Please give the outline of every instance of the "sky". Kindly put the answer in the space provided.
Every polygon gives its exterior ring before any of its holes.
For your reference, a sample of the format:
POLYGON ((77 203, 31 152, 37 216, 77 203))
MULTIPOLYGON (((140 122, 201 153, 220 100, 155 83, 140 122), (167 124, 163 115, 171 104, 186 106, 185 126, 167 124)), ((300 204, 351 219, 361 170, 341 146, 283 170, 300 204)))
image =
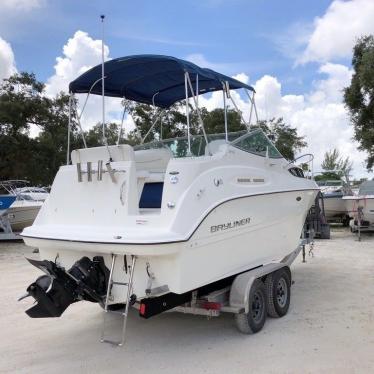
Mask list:
MULTIPOLYGON (((301 153, 312 152, 315 156, 315 170, 318 171, 325 152, 336 147, 343 156, 349 156, 354 164, 353 177, 374 177, 365 170, 365 154, 357 150, 348 113, 342 102, 342 91, 350 82, 352 71, 351 67, 352 49, 358 37, 374 32, 374 0, 316 0, 310 1, 290 0, 286 2, 277 0, 192 0, 188 1, 144 0, 135 1, 121 0, 0 0, 0 80, 18 71, 34 72, 39 80, 45 82, 48 96, 67 90, 69 82, 91 67, 99 63, 101 58, 101 32, 100 15, 105 14, 105 59, 143 53, 164 54, 186 59, 249 83, 257 90, 256 98, 260 120, 281 116, 288 124, 297 128, 299 134, 305 136, 308 146, 301 153)), ((102 119, 97 97, 90 99, 82 119, 84 128, 88 128, 102 119)), ((107 101, 107 119, 118 121, 121 115, 121 107, 118 101, 112 99, 107 101)), ((221 94, 206 95, 200 102, 209 109, 222 105, 221 94)), ((248 98, 237 94, 236 99, 245 116, 249 113, 248 98)), ((125 126, 129 131, 133 126, 131 118, 126 118, 125 126)))

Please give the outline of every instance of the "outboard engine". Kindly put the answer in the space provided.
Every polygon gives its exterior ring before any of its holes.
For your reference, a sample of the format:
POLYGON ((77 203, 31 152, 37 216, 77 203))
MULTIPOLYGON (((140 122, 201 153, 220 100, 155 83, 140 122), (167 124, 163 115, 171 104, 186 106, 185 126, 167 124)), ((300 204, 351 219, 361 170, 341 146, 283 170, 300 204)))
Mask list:
POLYGON ((19 299, 20 300, 31 295, 37 303, 25 312, 32 318, 55 317, 59 317, 67 308, 70 304, 81 300, 85 300, 102 304, 106 294, 109 276, 109 270, 105 265, 104 260, 102 256, 96 256, 92 260, 87 257, 83 257, 79 260, 67 271, 61 266, 51 261, 46 260, 42 261, 27 259, 30 263, 47 274, 37 278, 27 289, 27 294, 19 299))

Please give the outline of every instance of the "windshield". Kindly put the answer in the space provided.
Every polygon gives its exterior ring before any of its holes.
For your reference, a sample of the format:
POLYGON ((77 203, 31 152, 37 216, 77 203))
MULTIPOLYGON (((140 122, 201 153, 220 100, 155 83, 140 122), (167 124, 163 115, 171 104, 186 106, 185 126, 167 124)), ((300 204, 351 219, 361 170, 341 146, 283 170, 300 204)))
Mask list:
POLYGON ((267 154, 271 158, 284 158, 263 132, 262 130, 254 130, 244 135, 232 143, 232 145, 244 151, 265 157, 267 154))
MULTIPOLYGON (((284 158, 281 154, 261 130, 256 129, 250 132, 242 131, 228 133, 228 141, 234 146, 244 151, 265 157, 268 153, 269 158, 284 158)), ((152 142, 140 145, 134 146, 134 150, 143 150, 159 148, 168 148, 172 153, 174 158, 188 157, 188 137, 178 137, 180 138, 175 138, 152 142)), ((203 135, 195 135, 190 136, 191 148, 191 156, 200 156, 209 155, 209 151, 205 139, 203 135)), ((216 153, 221 145, 225 143, 225 133, 221 133, 219 134, 211 134, 207 135, 210 150, 212 153, 216 153)))
MULTIPOLYGON (((162 140, 134 146, 134 150, 143 150, 159 148, 168 148, 172 153, 174 158, 188 157, 188 137, 180 137, 178 138, 174 138, 162 140)), ((191 156, 203 156, 209 154, 204 136, 202 135, 194 135, 190 136, 191 148, 191 156)), ((225 132, 220 134, 211 134, 207 135, 208 143, 210 144, 211 152, 217 151, 220 145, 225 143, 225 132)), ((228 133, 228 138, 229 142, 239 138, 248 132, 245 131, 241 131, 235 132, 228 133)))

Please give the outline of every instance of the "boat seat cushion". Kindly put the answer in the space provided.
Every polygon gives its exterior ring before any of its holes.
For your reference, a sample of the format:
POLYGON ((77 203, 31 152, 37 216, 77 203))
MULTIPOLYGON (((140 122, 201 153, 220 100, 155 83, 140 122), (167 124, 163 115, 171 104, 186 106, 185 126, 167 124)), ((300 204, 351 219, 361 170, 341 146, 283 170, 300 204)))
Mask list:
MULTIPOLYGON (((102 160, 105 164, 105 162, 109 161, 109 157, 108 150, 106 146, 99 146, 101 147, 85 148, 71 151, 71 158, 73 164, 89 162, 96 162, 102 160)), ((122 161, 134 161, 134 152, 132 146, 125 144, 120 145, 114 145, 108 146, 111 157, 113 162, 122 161)))
MULTIPOLYGON (((218 140, 214 140, 209 143, 209 148, 212 154, 218 153, 220 149, 221 145, 226 144, 226 143, 225 139, 216 139, 218 140)), ((205 155, 209 155, 208 145, 207 147, 206 145, 205 150, 205 155)))

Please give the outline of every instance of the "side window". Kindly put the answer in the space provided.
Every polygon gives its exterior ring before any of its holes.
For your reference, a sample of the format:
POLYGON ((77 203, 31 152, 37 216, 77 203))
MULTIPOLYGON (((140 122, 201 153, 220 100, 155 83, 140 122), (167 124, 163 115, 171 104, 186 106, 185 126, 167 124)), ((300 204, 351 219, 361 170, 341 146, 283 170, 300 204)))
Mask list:
POLYGON ((305 178, 304 174, 302 169, 297 167, 293 167, 289 169, 288 169, 291 174, 296 177, 305 178))
POLYGON ((270 158, 284 158, 275 147, 263 133, 262 131, 255 131, 244 136, 240 138, 231 144, 247 152, 253 153, 265 157, 267 151, 270 158))

